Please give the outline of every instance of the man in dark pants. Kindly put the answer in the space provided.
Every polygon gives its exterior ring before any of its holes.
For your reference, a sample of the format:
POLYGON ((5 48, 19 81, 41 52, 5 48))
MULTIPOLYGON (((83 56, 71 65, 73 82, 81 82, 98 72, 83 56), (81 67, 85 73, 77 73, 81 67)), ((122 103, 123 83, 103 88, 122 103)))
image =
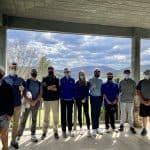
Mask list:
POLYGON ((99 120, 101 108, 103 100, 102 99, 102 95, 101 91, 102 81, 103 80, 99 79, 100 75, 100 71, 99 69, 95 69, 94 73, 94 77, 89 80, 90 86, 90 96, 91 110, 92 126, 92 130, 93 130, 92 132, 93 136, 96 136, 96 133, 100 133, 101 135, 101 131, 99 129, 99 120))
POLYGON ((60 87, 61 103, 61 123, 63 135, 64 139, 65 138, 67 137, 66 132, 66 124, 68 124, 69 136, 73 137, 74 136, 72 132, 72 118, 73 108, 75 87, 75 80, 71 77, 70 73, 72 72, 67 68, 65 68, 64 71, 65 76, 60 80, 60 87), (67 115, 67 118, 66 117, 67 115), (67 120, 67 123, 66 121, 67 120))
POLYGON ((112 81, 113 77, 113 75, 110 71, 108 74, 107 72, 107 82, 102 85, 102 93, 104 98, 105 110, 105 124, 106 128, 105 126, 107 132, 109 132, 109 122, 110 124, 112 129, 115 130, 115 113, 117 109, 118 97, 119 92, 119 88, 117 84, 112 81))
POLYGON ((5 75, 4 68, 2 67, 0 67, 0 100, 1 98, 0 103, 0 135, 3 147, 2 150, 8 150, 8 132, 9 124, 11 117, 13 114, 14 109, 13 100, 12 101, 13 94, 11 86, 4 81, 3 79, 4 73, 5 75))
POLYGON ((31 78, 27 79, 26 84, 26 88, 27 92, 26 93, 26 97, 24 99, 23 105, 24 109, 22 113, 20 124, 18 131, 18 141, 23 134, 25 128, 26 122, 31 111, 32 120, 31 131, 31 141, 34 142, 38 142, 38 140, 35 135, 36 133, 36 128, 37 118, 38 110, 40 105, 41 91, 41 85, 40 81, 37 80, 37 71, 36 69, 32 69, 31 72, 31 78))

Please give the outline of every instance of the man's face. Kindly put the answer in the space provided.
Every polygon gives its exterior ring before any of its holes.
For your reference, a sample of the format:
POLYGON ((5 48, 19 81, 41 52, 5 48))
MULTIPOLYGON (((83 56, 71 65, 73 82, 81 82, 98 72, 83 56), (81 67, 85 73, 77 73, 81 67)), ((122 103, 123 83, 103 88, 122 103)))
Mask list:
POLYGON ((95 71, 94 73, 95 77, 100 77, 100 71, 95 71))
POLYGON ((8 68, 11 70, 17 71, 17 65, 12 65, 8 68))

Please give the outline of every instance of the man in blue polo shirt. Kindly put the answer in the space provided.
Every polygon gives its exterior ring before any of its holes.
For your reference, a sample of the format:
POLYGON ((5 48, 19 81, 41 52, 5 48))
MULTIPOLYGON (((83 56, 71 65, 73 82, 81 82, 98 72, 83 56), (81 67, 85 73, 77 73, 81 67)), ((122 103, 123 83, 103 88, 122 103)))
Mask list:
POLYGON ((66 132, 66 124, 68 124, 69 135, 72 136, 74 136, 71 131, 72 131, 72 119, 73 105, 75 93, 75 80, 71 77, 70 73, 72 72, 67 68, 65 68, 64 71, 64 75, 65 75, 60 81, 60 88, 61 104, 61 123, 63 135, 64 139, 65 138, 67 137, 66 132), (67 115, 67 118, 66 117, 67 115), (66 121, 67 120, 67 123, 66 121))
POLYGON ((115 128, 115 114, 117 107, 118 100, 119 88, 117 84, 112 81, 113 77, 113 73, 109 72, 108 74, 107 72, 107 82, 102 85, 102 93, 104 98, 105 112, 105 124, 107 132, 109 129, 109 122, 110 124, 112 129, 114 130, 115 128))
POLYGON ((13 91, 13 95, 12 100, 14 104, 14 110, 13 119, 12 136, 11 146, 12 146, 17 149, 19 148, 18 144, 16 140, 18 127, 20 115, 21 113, 21 100, 25 90, 25 83, 24 79, 23 79, 17 75, 17 63, 15 63, 13 62, 9 67, 9 75, 4 78, 5 81, 10 85, 11 85, 13 91))

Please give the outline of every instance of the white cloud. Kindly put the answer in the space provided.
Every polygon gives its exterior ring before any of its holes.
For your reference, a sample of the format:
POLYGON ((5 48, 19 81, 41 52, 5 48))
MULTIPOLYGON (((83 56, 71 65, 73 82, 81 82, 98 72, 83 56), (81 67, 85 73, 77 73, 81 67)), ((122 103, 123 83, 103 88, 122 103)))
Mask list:
POLYGON ((111 60, 109 61, 114 60, 116 60, 119 61, 117 60, 121 61, 125 61, 127 58, 127 56, 122 54, 116 54, 114 55, 103 57, 107 60, 111 60))
POLYGON ((142 51, 141 50, 141 55, 144 56, 149 56, 150 54, 150 48, 147 49, 142 51))

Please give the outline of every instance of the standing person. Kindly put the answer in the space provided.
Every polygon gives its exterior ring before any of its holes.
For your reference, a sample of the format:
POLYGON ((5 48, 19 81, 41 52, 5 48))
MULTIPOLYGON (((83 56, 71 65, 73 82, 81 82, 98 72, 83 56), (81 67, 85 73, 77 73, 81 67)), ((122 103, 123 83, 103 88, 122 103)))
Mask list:
POLYGON ((138 85, 137 86, 137 93, 140 99, 140 115, 142 118, 143 128, 141 132, 142 137, 143 136, 146 136, 147 134, 147 128, 146 130, 149 121, 150 124, 150 70, 146 70, 144 73, 144 79, 139 81, 138 85))
POLYGON ((99 69, 95 69, 94 72, 94 77, 89 80, 90 86, 90 96, 91 110, 92 126, 92 130, 93 130, 92 132, 93 136, 96 136, 96 133, 101 133, 99 129, 99 120, 100 114, 102 103, 103 102, 101 90, 102 85, 102 81, 103 80, 99 79, 100 75, 100 71, 99 69))
POLYGON ((0 135, 2 143, 3 148, 1 149, 4 150, 8 150, 8 132, 9 124, 12 114, 13 116, 14 107, 12 99, 13 95, 11 86, 4 81, 6 80, 3 80, 3 79, 5 72, 3 67, 0 67, 0 100, 1 98, 0 103, 0 135))
POLYGON ((6 82, 6 83, 10 84, 13 90, 13 95, 12 100, 14 104, 14 110, 12 126, 12 137, 11 146, 17 149, 19 148, 18 142, 16 140, 18 127, 20 115, 21 113, 21 100, 23 95, 25 91, 25 83, 24 79, 23 79, 17 75, 17 67, 18 67, 17 63, 15 63, 13 62, 9 67, 9 75, 4 78, 4 79, 6 82))
POLYGON ((76 82, 75 87, 75 97, 76 103, 78 110, 78 120, 80 127, 80 134, 82 134, 82 106, 84 109, 84 113, 86 118, 86 122, 88 131, 88 136, 90 136, 90 124, 89 109, 89 102, 88 98, 89 94, 89 83, 86 79, 86 76, 84 72, 82 71, 80 71, 79 74, 79 80, 76 82))
POLYGON ((130 78, 130 70, 124 70, 124 79, 120 81, 119 87, 120 93, 120 102, 121 114, 121 118, 120 129, 118 130, 123 131, 124 129, 124 124, 126 120, 126 119, 128 115, 128 122, 130 126, 130 131, 134 134, 136 134, 135 128, 134 127, 133 116, 134 100, 136 92, 136 85, 135 81, 130 78))
POLYGON ((44 108, 44 116, 43 133, 41 139, 44 139, 46 136, 48 127, 49 127, 50 110, 52 111, 53 115, 53 126, 54 136, 57 140, 59 138, 58 131, 58 127, 59 111, 59 79, 55 76, 54 67, 50 66, 48 68, 48 74, 45 78, 44 76, 42 83, 43 87, 43 92, 44 108))
POLYGON ((73 107, 75 92, 75 81, 71 76, 71 71, 67 68, 65 68, 64 71, 64 76, 65 77, 61 78, 60 83, 60 87, 61 103, 61 123, 63 135, 64 139, 65 138, 67 137, 66 132, 66 125, 68 125, 69 135, 69 136, 73 137, 75 135, 72 132, 72 125, 73 127, 72 119, 73 107))
POLYGON ((115 124, 115 115, 117 108, 118 101, 118 97, 119 91, 118 84, 117 84, 112 81, 113 79, 113 73, 109 72, 108 74, 107 72, 107 82, 102 85, 102 91, 104 99, 105 111, 105 127, 107 132, 109 132, 109 126, 110 128, 109 123, 110 123, 112 129, 114 130, 116 129, 115 124))
POLYGON ((24 99, 24 103, 25 107, 23 112, 22 113, 20 124, 18 131, 18 141, 22 135, 24 131, 27 119, 31 111, 32 120, 31 131, 31 138, 32 142, 38 142, 38 140, 35 135, 36 134, 36 130, 37 116, 38 110, 40 105, 41 89, 41 85, 40 81, 39 81, 36 79, 37 75, 37 71, 36 69, 32 69, 31 72, 31 78, 27 79, 26 84, 26 97, 24 99))

